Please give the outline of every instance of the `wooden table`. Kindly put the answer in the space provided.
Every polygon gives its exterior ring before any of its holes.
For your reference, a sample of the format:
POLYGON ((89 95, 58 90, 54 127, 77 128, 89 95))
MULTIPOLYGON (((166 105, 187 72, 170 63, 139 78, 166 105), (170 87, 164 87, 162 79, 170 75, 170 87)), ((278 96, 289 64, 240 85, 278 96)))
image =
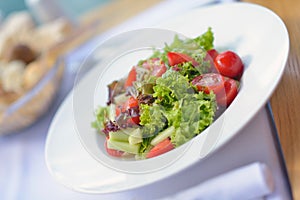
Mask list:
MULTIPOLYGON (((245 2, 249 2, 259 4, 271 9, 281 17, 285 23, 288 29, 290 37, 290 52, 286 68, 281 81, 278 87, 271 98, 271 104, 283 151, 292 187, 293 193, 295 199, 300 199, 300 114, 297 113, 300 111, 300 103, 297 102, 300 100, 300 88, 297 87, 300 85, 300 11, 300 0, 244 0, 245 2)), ((116 0, 100 8, 97 8, 82 17, 81 24, 84 28, 92 25, 96 22, 100 22, 101 26, 94 26, 93 31, 94 32, 100 33, 114 26, 119 24, 149 7, 161 1, 162 0, 145 0, 141 1, 133 0, 116 0)), ((80 37, 85 38, 92 36, 92 33, 84 32, 86 37, 80 37)))
POLYGON ((300 0, 245 0, 245 1, 262 5, 272 10, 280 16, 286 25, 290 36, 290 51, 288 61, 281 81, 275 92, 271 98, 271 104, 283 151, 292 187, 293 193, 295 199, 300 199, 300 113, 298 113, 300 110, 300 66, 300 11, 299 13, 300 5, 300 0))

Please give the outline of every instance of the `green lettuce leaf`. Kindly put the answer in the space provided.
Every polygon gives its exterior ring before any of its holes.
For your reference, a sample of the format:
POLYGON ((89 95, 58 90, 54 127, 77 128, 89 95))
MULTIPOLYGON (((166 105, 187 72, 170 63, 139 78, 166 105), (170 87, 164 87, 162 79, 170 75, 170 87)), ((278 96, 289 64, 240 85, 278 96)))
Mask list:
POLYGON ((106 122, 108 118, 109 120, 110 112, 110 107, 108 106, 103 106, 105 107, 100 107, 96 110, 94 114, 95 114, 95 118, 96 118, 91 124, 92 127, 99 131, 101 131, 104 127, 105 122, 106 122))
POLYGON ((141 104, 140 107, 140 125, 142 125, 142 135, 143 137, 147 137, 155 135, 164 129, 166 125, 167 121, 166 117, 163 114, 163 109, 165 109, 161 106, 156 104, 151 105, 151 106, 147 104, 141 104))
POLYGON ((194 67, 191 62, 185 62, 187 63, 178 64, 177 67, 179 70, 178 72, 182 75, 186 77, 189 81, 193 80, 194 78, 202 74, 205 69, 203 68, 198 67, 194 67))
POLYGON ((151 140, 160 132, 165 128, 167 124, 167 120, 163 113, 164 108, 162 106, 155 104, 151 105, 151 106, 147 104, 140 104, 140 125, 142 125, 141 131, 143 138, 139 151, 139 153, 145 153, 149 148, 151 140))
POLYGON ((149 137, 143 138, 143 140, 140 147, 139 151, 139 155, 141 156, 142 159, 145 155, 145 153, 149 151, 151 146, 151 143, 150 145, 152 138, 153 140, 154 136, 149 137))
POLYGON ((214 46, 213 44, 214 40, 214 36, 211 28, 209 27, 207 31, 201 35, 193 39, 193 41, 194 41, 201 47, 207 51, 208 50, 212 49, 214 46))
POLYGON ((154 91, 153 97, 157 98, 156 103, 162 105, 166 107, 172 107, 174 102, 179 100, 183 98, 186 94, 191 94, 195 93, 194 89, 188 81, 188 79, 176 71, 172 70, 168 70, 162 77, 157 79, 156 81, 156 85, 153 87, 154 91))
POLYGON ((172 125, 176 127, 176 132, 171 135, 171 141, 175 146, 179 146, 183 144, 191 139, 196 135, 202 132, 206 128, 213 122, 216 106, 215 99, 215 95, 212 93, 208 95, 203 93, 197 93, 199 94, 188 95, 180 101, 180 107, 178 112, 178 116, 175 117, 171 115, 174 120, 172 125))
MULTIPOLYGON (((154 87, 154 92, 153 96, 157 98, 155 107, 160 110, 159 115, 161 119, 165 117, 169 127, 173 126, 177 129, 171 136, 171 141, 175 146, 179 146, 193 138, 196 135, 200 133, 213 122, 215 110, 216 110, 215 96, 213 93, 207 94, 201 92, 195 91, 194 87, 190 84, 188 79, 177 71, 169 70, 162 77, 157 79, 156 85, 154 87)), ((145 120, 149 120, 150 115, 149 114, 145 120)), ((156 117, 156 115, 152 115, 152 117, 156 117)))
POLYGON ((196 60, 199 64, 200 66, 204 63, 203 59, 205 58, 207 49, 208 50, 214 48, 213 41, 214 43, 214 36, 211 28, 209 27, 206 32, 199 36, 193 39, 180 39, 178 35, 175 35, 173 42, 170 44, 165 44, 163 51, 155 50, 151 58, 159 58, 163 60, 166 64, 168 62, 167 55, 168 52, 177 52, 186 54, 190 56, 196 60))

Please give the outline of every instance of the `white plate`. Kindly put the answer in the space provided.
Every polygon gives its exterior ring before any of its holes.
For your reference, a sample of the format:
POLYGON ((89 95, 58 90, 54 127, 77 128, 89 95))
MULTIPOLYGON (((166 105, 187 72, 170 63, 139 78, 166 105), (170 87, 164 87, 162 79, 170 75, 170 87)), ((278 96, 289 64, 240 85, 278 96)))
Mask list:
MULTIPOLYGON (((81 144, 77 135, 76 129, 89 126, 91 119, 90 115, 82 113, 80 122, 75 125, 72 103, 72 93, 68 95, 55 116, 49 130, 46 146, 46 163, 53 176, 63 184, 77 191, 92 193, 106 193, 122 191, 139 187, 152 183, 172 175, 199 161, 205 156, 223 145, 236 135, 265 104, 276 87, 282 75, 288 55, 289 43, 288 33, 285 26, 279 17, 269 10, 260 6, 244 3, 234 3, 232 4, 216 5, 204 8, 196 9, 165 22, 161 27, 173 30, 189 37, 194 37, 205 31, 208 27, 212 27, 215 37, 215 46, 220 50, 229 48, 238 53, 244 61, 246 68, 242 80, 242 87, 236 99, 226 111, 205 133, 198 136, 190 142, 185 150, 176 160, 172 160, 172 164, 159 169, 142 173, 129 173, 114 169, 98 161, 88 154, 81 144)), ((87 89, 95 87, 88 78, 83 78, 81 86, 87 89)), ((176 150, 162 156, 168 160, 176 154, 176 150)), ((151 161, 141 161, 140 166, 145 166, 151 161)), ((84 105, 93 104, 93 99, 88 102, 80 102, 84 105)), ((155 164, 159 159, 154 158, 150 164, 155 164)), ((91 134, 92 129, 86 128, 87 134, 91 134)))

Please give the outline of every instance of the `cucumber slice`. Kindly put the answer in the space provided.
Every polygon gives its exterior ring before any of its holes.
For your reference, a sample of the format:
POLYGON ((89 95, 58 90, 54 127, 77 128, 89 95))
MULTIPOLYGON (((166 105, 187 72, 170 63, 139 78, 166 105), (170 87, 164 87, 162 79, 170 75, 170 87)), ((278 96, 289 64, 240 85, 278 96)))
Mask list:
POLYGON ((115 117, 115 112, 116 108, 115 104, 112 104, 108 107, 110 107, 109 110, 109 119, 112 121, 114 121, 116 116, 115 117))
POLYGON ((150 144, 154 146, 156 145, 165 139, 171 136, 171 134, 175 131, 175 127, 172 126, 168 128, 161 132, 154 138, 152 140, 150 144))
MULTIPOLYGON (((115 132, 109 132, 109 138, 111 138, 113 140, 119 141, 123 141, 128 142, 129 140, 130 135, 135 134, 139 134, 134 132, 137 132, 135 131, 140 129, 136 128, 125 128, 127 129, 122 129, 115 132)), ((134 136, 137 137, 138 137, 138 135, 134 136)))
POLYGON ((121 130, 120 130, 116 132, 109 132, 109 138, 116 141, 121 141, 128 142, 129 135, 121 130))
POLYGON ((131 145, 127 142, 117 141, 111 139, 111 137, 108 141, 107 139, 107 146, 110 150, 111 149, 123 151, 128 153, 137 154, 139 153, 140 144, 137 144, 131 145))
POLYGON ((128 97, 126 93, 121 93, 123 94, 120 94, 114 97, 114 101, 116 105, 120 105, 127 101, 129 97, 128 97))
POLYGON ((130 135, 128 139, 130 145, 131 143, 131 145, 141 143, 143 141, 142 136, 141 130, 138 128, 134 130, 130 135))

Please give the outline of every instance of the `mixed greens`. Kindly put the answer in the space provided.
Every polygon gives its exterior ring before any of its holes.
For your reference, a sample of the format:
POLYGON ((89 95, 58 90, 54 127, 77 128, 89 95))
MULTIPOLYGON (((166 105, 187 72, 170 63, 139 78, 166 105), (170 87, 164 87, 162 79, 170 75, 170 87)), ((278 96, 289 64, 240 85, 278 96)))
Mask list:
MULTIPOLYGON (((187 142, 207 128, 215 120, 217 111, 222 107, 226 107, 230 104, 219 104, 219 99, 226 98, 227 92, 227 82, 232 79, 218 74, 212 58, 208 52, 214 48, 213 44, 214 36, 210 27, 205 33, 193 39, 185 39, 183 40, 176 36, 171 44, 166 44, 163 50, 154 50, 153 55, 148 58, 139 61, 136 66, 133 66, 129 73, 125 78, 114 81, 108 85, 109 93, 108 101, 106 106, 100 106, 95 112, 95 121, 91 124, 99 133, 104 133, 106 137, 105 146, 108 154, 116 157, 133 156, 137 159, 143 159, 157 156, 173 149, 187 142), (215 81, 215 76, 220 77, 224 93, 223 96, 218 91, 211 87, 211 83, 215 81)), ((237 82, 238 80, 229 83, 237 82)))

